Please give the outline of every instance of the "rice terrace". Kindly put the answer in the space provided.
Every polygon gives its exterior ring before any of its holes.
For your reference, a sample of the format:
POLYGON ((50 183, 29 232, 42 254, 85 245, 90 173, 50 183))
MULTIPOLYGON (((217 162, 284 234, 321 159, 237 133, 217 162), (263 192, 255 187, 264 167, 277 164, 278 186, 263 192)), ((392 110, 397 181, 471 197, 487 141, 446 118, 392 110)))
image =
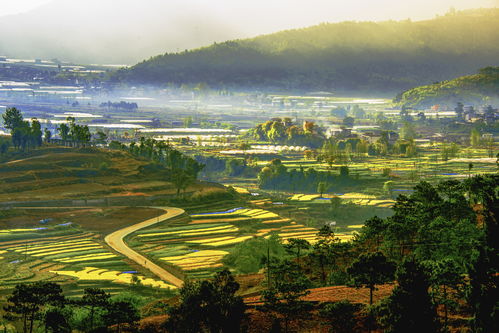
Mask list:
POLYGON ((275 0, 264 2, 122 0, 119 7, 110 0, 4 0, 0 6, 0 102, 0 333, 153 333, 277 333, 421 333, 499 333, 499 218, 499 10, 488 0, 443 0, 437 3, 356 0, 352 2, 275 0))

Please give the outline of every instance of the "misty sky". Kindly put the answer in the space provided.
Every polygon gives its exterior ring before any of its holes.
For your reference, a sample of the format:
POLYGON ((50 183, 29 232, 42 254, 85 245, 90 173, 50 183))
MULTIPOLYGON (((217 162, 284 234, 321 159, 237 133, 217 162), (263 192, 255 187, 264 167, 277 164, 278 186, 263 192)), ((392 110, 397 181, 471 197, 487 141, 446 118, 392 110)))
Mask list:
MULTIPOLYGON (((272 30, 284 27, 305 26, 327 21, 332 22, 347 20, 375 20, 398 19, 421 19, 430 18, 437 14, 442 14, 452 7, 456 9, 462 9, 499 6, 499 0, 371 0, 253 0, 249 1, 233 0, 199 0, 192 1, 210 12, 216 13, 230 20, 231 13, 236 9, 245 10, 259 8, 276 12, 275 26, 268 28, 272 30)), ((0 0, 0 16, 22 13, 36 8, 54 0, 0 0)), ((82 2, 78 0, 65 0, 65 2, 74 4, 74 10, 77 11, 82 2)), ((186 0, 163 0, 171 6, 176 3, 181 4, 186 0)), ((135 0, 144 7, 149 2, 154 2, 158 0, 135 0)), ((115 0, 118 6, 123 0, 115 0)))

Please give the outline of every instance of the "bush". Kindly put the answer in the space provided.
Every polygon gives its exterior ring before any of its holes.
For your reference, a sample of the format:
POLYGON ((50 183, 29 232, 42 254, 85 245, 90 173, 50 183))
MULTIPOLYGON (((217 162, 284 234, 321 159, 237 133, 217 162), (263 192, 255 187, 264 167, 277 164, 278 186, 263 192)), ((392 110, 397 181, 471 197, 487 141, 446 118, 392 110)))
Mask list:
POLYGON ((253 273, 257 272, 265 266, 268 250, 271 257, 283 258, 287 256, 285 249, 277 235, 273 235, 268 239, 258 238, 254 238, 238 244, 232 249, 230 254, 224 257, 224 264, 244 274, 253 273))

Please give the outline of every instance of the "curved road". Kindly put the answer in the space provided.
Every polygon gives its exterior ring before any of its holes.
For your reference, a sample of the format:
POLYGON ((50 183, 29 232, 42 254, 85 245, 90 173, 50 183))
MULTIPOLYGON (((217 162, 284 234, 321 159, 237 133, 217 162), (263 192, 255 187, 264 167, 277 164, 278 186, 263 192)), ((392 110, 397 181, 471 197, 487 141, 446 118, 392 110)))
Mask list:
POLYGON ((112 248, 150 271, 164 281, 174 285, 174 286, 179 287, 183 286, 183 281, 164 269, 154 263, 145 257, 128 247, 124 242, 124 238, 130 234, 143 228, 145 228, 183 214, 185 211, 179 208, 170 207, 162 208, 167 213, 147 220, 119 230, 110 234, 105 237, 105 242, 112 248))

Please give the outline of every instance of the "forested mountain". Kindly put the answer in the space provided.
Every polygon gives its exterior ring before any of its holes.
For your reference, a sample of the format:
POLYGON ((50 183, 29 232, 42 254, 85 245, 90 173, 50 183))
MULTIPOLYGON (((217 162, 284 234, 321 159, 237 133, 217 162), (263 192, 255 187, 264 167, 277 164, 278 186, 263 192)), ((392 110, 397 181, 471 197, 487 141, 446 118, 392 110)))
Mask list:
POLYGON ((440 82, 429 85, 417 87, 406 91, 398 95, 394 100, 395 103, 402 106, 414 107, 418 108, 431 106, 437 104, 453 105, 459 102, 470 104, 493 104, 499 102, 499 67, 488 67, 480 70, 478 74, 460 77, 449 81, 440 82))
POLYGON ((332 91, 374 91, 390 93, 417 86, 473 73, 479 68, 496 65, 499 59, 499 8, 452 13, 426 21, 347 22, 331 24, 323 24, 303 29, 289 30, 248 39, 216 43, 211 46, 179 53, 159 55, 118 73, 113 79, 136 83, 173 84, 193 84, 202 82, 214 87, 297 89, 302 90, 318 89, 332 91))

